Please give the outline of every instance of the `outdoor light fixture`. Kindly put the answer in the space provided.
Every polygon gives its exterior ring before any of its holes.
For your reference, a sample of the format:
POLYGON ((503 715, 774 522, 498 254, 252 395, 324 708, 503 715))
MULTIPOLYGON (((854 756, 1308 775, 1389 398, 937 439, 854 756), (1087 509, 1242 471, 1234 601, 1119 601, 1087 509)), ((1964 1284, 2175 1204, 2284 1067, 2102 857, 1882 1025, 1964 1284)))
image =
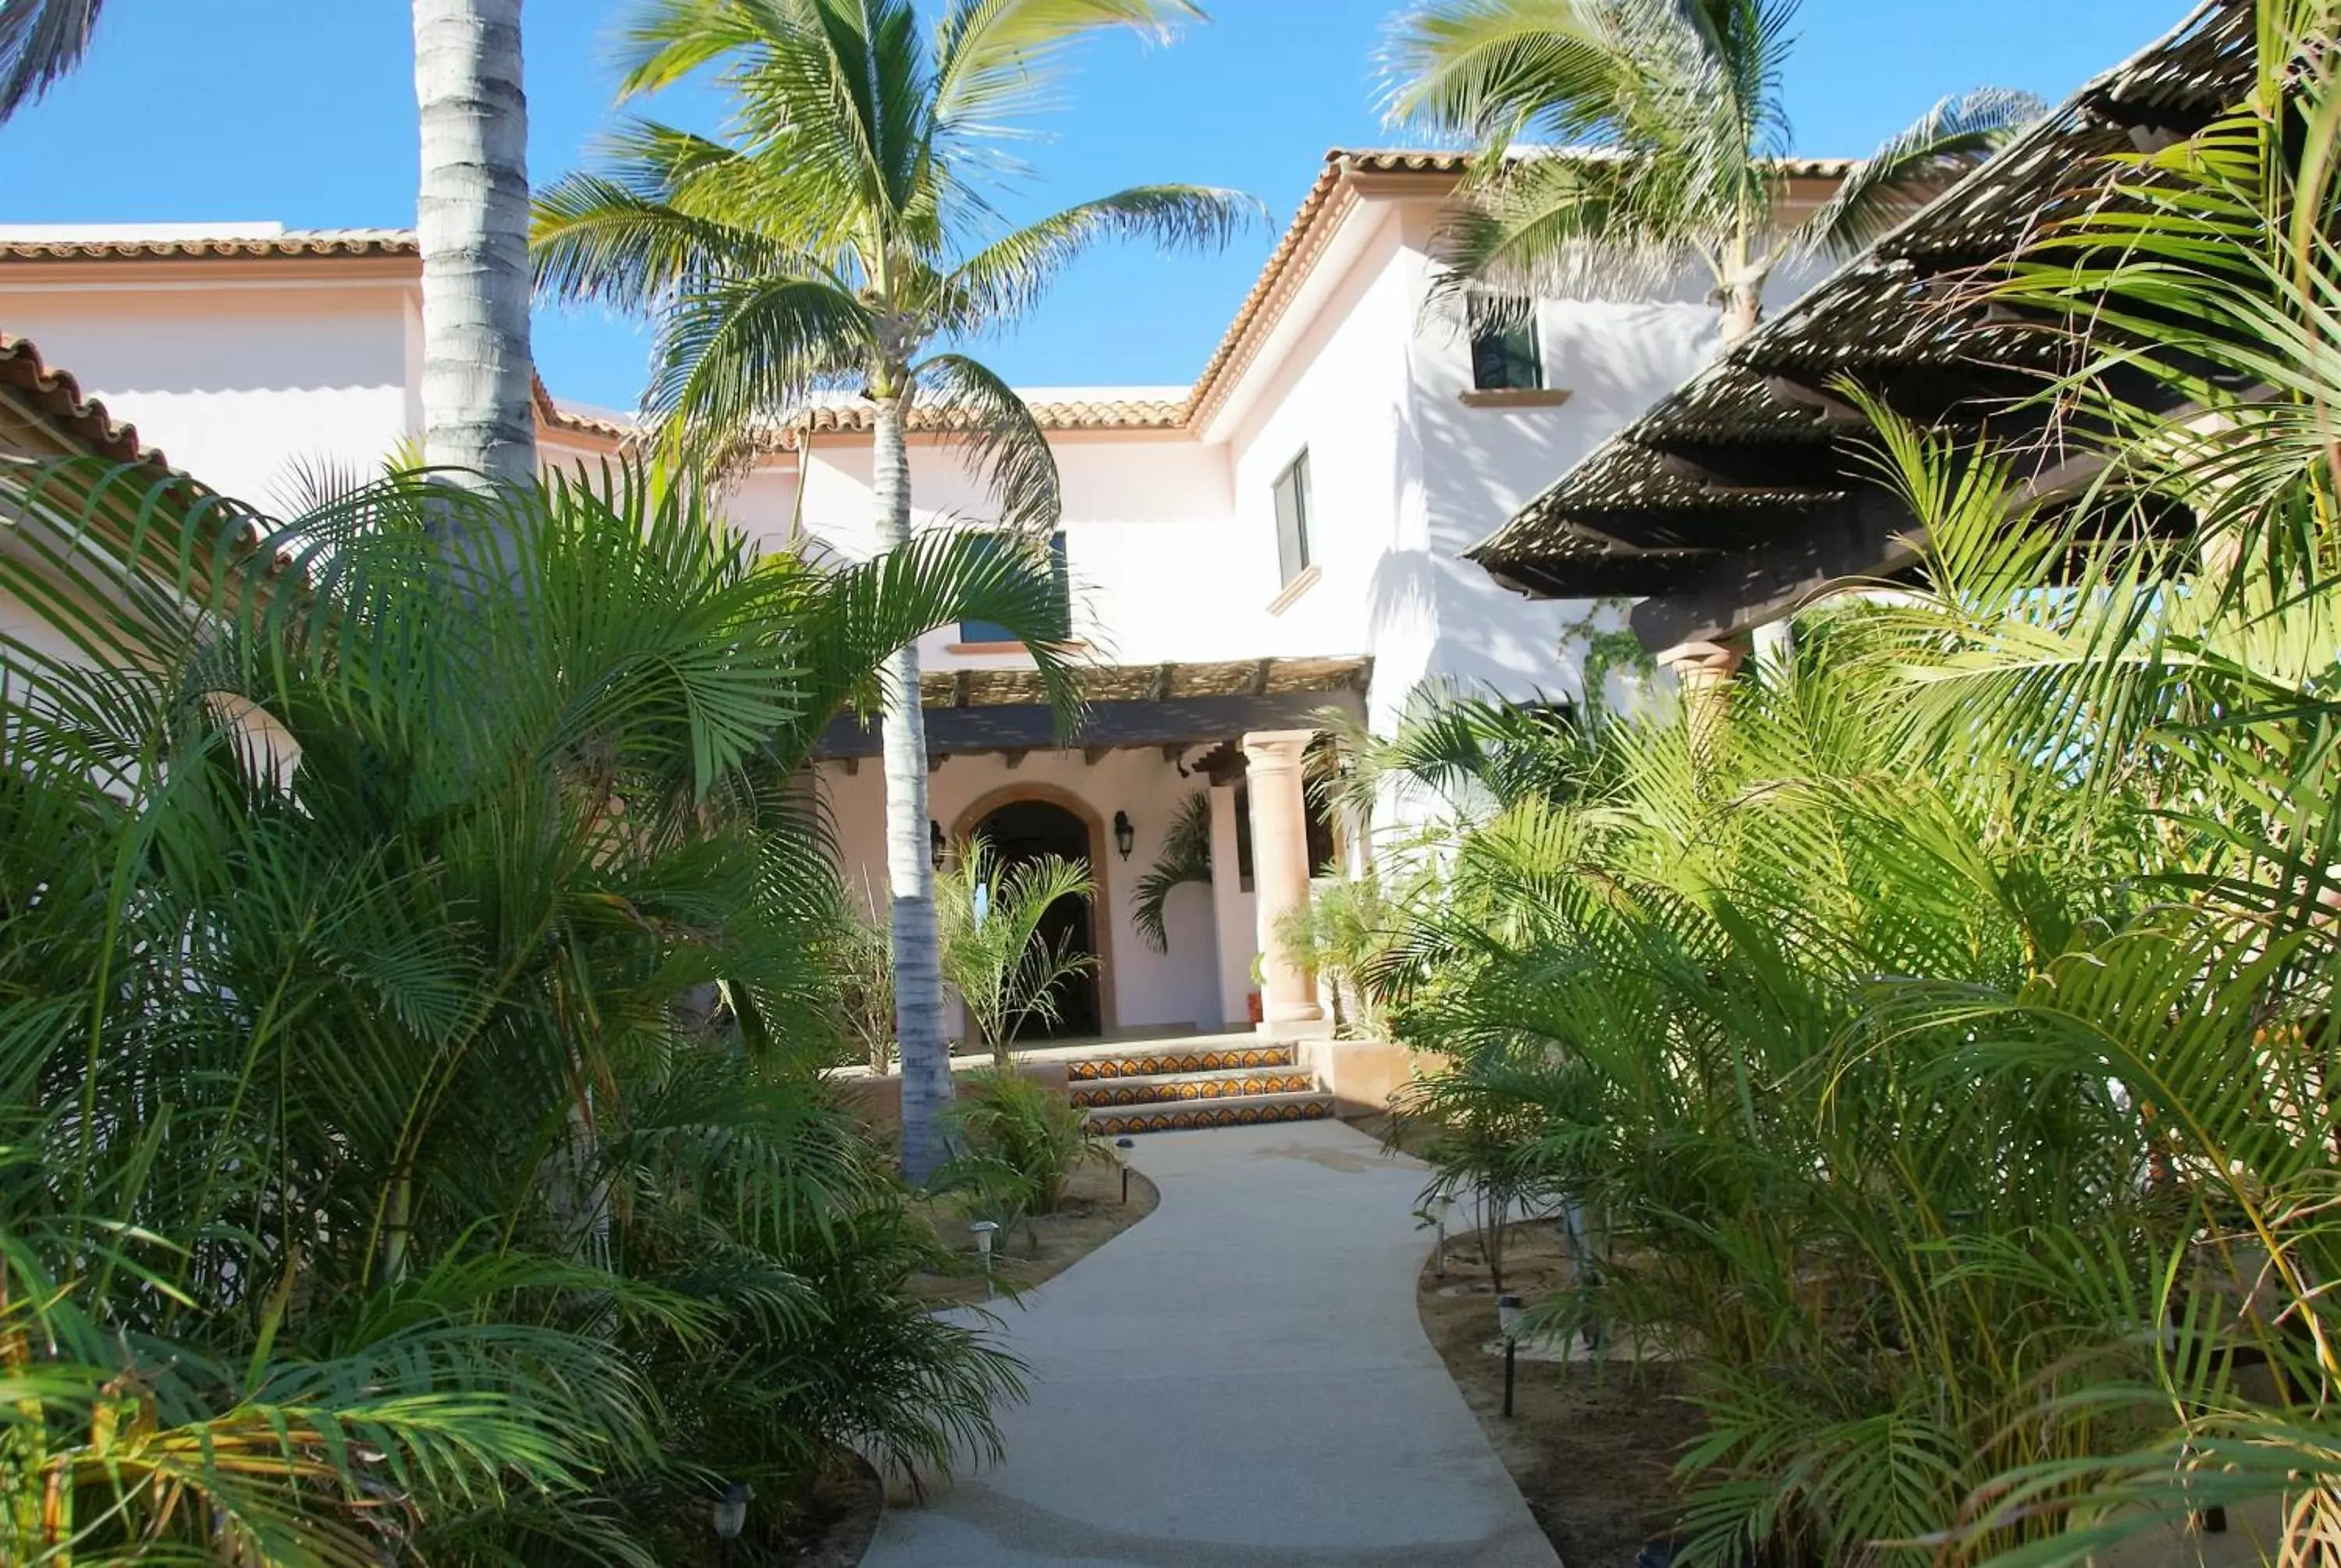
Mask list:
POLYGON ((1121 858, 1127 862, 1132 853, 1135 841, 1135 829, 1126 811, 1118 810, 1114 817, 1113 829, 1116 846, 1121 858))
POLYGON ((1505 1365, 1502 1414, 1508 1419, 1514 1415, 1514 1398, 1517 1337, 1525 1312, 1524 1303, 1519 1295, 1507 1294, 1497 1296, 1495 1303, 1499 1329, 1505 1344, 1505 1365))
POLYGON ((1437 1239, 1435 1257, 1435 1277, 1443 1281, 1447 1275, 1447 1250, 1449 1220, 1456 1201, 1451 1193, 1441 1195, 1437 1201, 1435 1218, 1437 1228, 1437 1239))
POLYGON ((726 1487, 722 1496, 712 1503, 713 1527, 720 1543, 720 1561, 728 1566, 733 1560, 736 1542, 743 1531, 749 1504, 754 1494, 752 1486, 745 1483, 732 1483, 726 1487))
POLYGON ((1122 1136, 1116 1140, 1117 1156, 1121 1170, 1121 1203, 1126 1206, 1129 1201, 1130 1170, 1127 1153, 1134 1147, 1134 1140, 1128 1136, 1122 1136))
POLYGON ((942 870, 946 856, 946 839, 939 823, 931 819, 930 827, 931 858, 933 868, 939 871, 942 870))
POLYGON ((996 1294, 994 1284, 992 1257, 995 1234, 1000 1228, 997 1222, 986 1219, 973 1222, 969 1228, 975 1236, 987 1284, 987 1299, 992 1298, 996 1294))

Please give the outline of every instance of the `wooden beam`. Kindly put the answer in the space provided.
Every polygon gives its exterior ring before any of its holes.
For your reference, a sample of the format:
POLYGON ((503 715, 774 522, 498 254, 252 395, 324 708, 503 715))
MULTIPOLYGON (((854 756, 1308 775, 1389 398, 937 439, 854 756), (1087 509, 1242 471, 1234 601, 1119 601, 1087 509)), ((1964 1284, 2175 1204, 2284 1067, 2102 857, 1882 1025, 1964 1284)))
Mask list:
POLYGON ((1029 750, 1025 749, 1011 749, 1003 753, 1004 765, 1008 770, 1017 770, 1029 755, 1029 750))
POLYGON ((849 756, 842 759, 844 771, 848 777, 858 776, 862 760, 857 757, 849 756))
POLYGON ((928 759, 928 770, 931 775, 939 771, 950 759, 949 754, 943 753, 931 753, 928 759))
POLYGON ((1190 748, 1185 742, 1162 745, 1161 749, 1162 759, 1166 763, 1178 764, 1190 748))
POLYGON ((1082 755, 1085 766, 1095 767, 1110 754, 1113 748, 1100 746, 1083 747, 1082 755))
POLYGON ((1777 400, 1790 406, 1819 411, 1830 424, 1851 429, 1867 429, 1868 422, 1866 415, 1825 386, 1814 385, 1798 377, 1776 372, 1763 377, 1767 391, 1777 400))

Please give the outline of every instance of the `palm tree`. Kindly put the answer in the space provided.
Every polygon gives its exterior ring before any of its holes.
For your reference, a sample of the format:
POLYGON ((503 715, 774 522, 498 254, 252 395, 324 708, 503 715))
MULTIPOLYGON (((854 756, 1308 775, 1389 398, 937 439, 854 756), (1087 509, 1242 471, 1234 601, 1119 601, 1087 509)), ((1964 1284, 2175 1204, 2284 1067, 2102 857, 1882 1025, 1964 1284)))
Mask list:
POLYGON ((1059 990, 1096 968, 1095 955, 1076 951, 1070 933, 1050 939, 1043 928, 1049 912, 1063 899, 1093 900, 1096 888, 1086 862, 1051 855, 1008 866, 988 841, 979 837, 967 845, 958 868, 941 882, 940 935, 942 971, 959 997, 981 1046, 991 1054, 995 1069, 1006 1073, 1013 1065, 1012 1048, 1019 1034, 1031 1022, 1052 1023, 1060 1017, 1059 990))
POLYGON ((105 0, 25 0, 0 7, 0 123, 4 123, 27 103, 39 99, 56 80, 76 68, 85 55, 105 0))
POLYGON ((528 263, 527 114, 523 84, 520 0, 413 0, 422 157, 416 227, 423 260, 423 404, 426 461, 455 471, 459 482, 530 482, 535 468, 528 263))
MULTIPOLYGON (((1044 435, 1013 390, 979 361, 950 346, 1014 322, 1077 254, 1103 241, 1139 236, 1169 247, 1222 244, 1255 209, 1232 193, 1178 184, 1126 189, 1000 234, 991 201, 1024 117, 1049 103, 1055 69, 1082 35, 1119 26, 1159 41, 1199 11, 1187 0, 948 0, 928 33, 911 0, 653 0, 628 31, 624 98, 654 91, 719 62, 734 105, 730 143, 641 121, 616 134, 605 172, 569 175, 539 196, 533 228, 539 284, 551 294, 655 316, 660 326, 645 408, 680 443, 734 456, 813 397, 844 391, 868 399, 874 430, 876 542, 891 551, 910 538, 911 494, 905 433, 914 405, 943 406, 995 492, 1004 527, 1045 531, 1061 511, 1057 471, 1044 435)), ((883 739, 891 917, 898 980, 905 1174, 921 1181, 940 1164, 951 1086, 937 948, 917 650, 905 645, 886 669, 883 739)))
POLYGON ((1874 240, 1930 188, 1995 150, 2046 106, 2029 94, 1988 88, 1945 99, 1855 166, 1831 198, 1798 221, 1784 213, 1790 183, 1779 163, 1790 138, 1780 91, 1798 0, 1433 0, 1396 23, 1386 51, 1389 118, 1474 140, 1479 157, 1447 241, 1453 274, 1519 299, 1591 287, 1646 288, 1703 267, 1722 306, 1725 342, 1738 342, 1759 323, 1765 283, 1778 266, 1809 255, 1847 255, 1874 240))
POLYGON ((0 588, 46 635, 0 634, 0 1561, 89 1560, 155 1553, 262 1563, 450 1562, 682 1560, 668 1532, 710 1473, 785 1482, 839 1444, 929 1466, 995 1446, 991 1404, 1016 1390, 1015 1368, 978 1336, 931 1316, 905 1284, 933 1248, 889 1164, 810 1071, 830 983, 812 960, 842 896, 790 779, 892 649, 939 623, 1046 614, 1051 575, 953 534, 833 571, 756 552, 707 512, 701 491, 620 477, 473 491, 388 478, 278 526, 171 476, 86 460, 53 468, 0 462, 0 513, 24 521, 0 559, 0 588), (493 570, 504 586, 449 614, 450 584, 493 570), (730 1025, 687 1005, 722 980, 730 1025))

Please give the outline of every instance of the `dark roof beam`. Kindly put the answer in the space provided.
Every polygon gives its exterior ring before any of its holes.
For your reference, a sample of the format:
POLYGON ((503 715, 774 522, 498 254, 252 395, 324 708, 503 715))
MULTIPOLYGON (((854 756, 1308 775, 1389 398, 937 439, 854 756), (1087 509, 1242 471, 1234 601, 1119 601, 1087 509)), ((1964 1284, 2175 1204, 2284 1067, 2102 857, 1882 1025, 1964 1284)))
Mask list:
POLYGON ((1783 528, 1773 541, 1758 550, 1735 553, 1633 607, 1628 623, 1647 650, 1658 651, 1686 642, 1724 639, 1785 616, 1826 589, 1847 580, 1876 580, 1905 573, 1917 560, 1923 533, 1918 520, 1897 499, 1878 489, 1864 489, 1783 528))
POLYGON ((1720 441, 1653 434, 1640 442, 1659 454, 1661 466, 1669 473, 1707 486, 1711 492, 1729 493, 1758 490, 1807 490, 1840 488, 1854 455, 1837 442, 1768 440, 1720 441))

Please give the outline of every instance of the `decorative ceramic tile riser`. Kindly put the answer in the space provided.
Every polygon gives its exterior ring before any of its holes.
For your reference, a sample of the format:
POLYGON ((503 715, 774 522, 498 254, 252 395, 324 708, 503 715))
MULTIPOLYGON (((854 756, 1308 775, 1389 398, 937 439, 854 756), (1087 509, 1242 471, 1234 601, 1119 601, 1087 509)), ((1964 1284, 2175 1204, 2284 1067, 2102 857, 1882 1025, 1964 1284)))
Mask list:
POLYGON ((1251 1096, 1311 1092, 1318 1087, 1311 1074, 1294 1072, 1168 1082, 1116 1084, 1109 1082, 1071 1090, 1071 1099, 1076 1107, 1092 1107, 1154 1105, 1251 1096))
POLYGON ((1264 1106, 1180 1107, 1094 1114, 1088 1119, 1091 1132, 1101 1136, 1309 1121, 1328 1118, 1333 1112, 1329 1099, 1264 1106))
POLYGON ((1136 1077, 1157 1077, 1183 1073, 1243 1070, 1292 1067, 1296 1060, 1295 1047, 1287 1045, 1081 1060, 1067 1064, 1069 1080, 1079 1082, 1136 1077))

